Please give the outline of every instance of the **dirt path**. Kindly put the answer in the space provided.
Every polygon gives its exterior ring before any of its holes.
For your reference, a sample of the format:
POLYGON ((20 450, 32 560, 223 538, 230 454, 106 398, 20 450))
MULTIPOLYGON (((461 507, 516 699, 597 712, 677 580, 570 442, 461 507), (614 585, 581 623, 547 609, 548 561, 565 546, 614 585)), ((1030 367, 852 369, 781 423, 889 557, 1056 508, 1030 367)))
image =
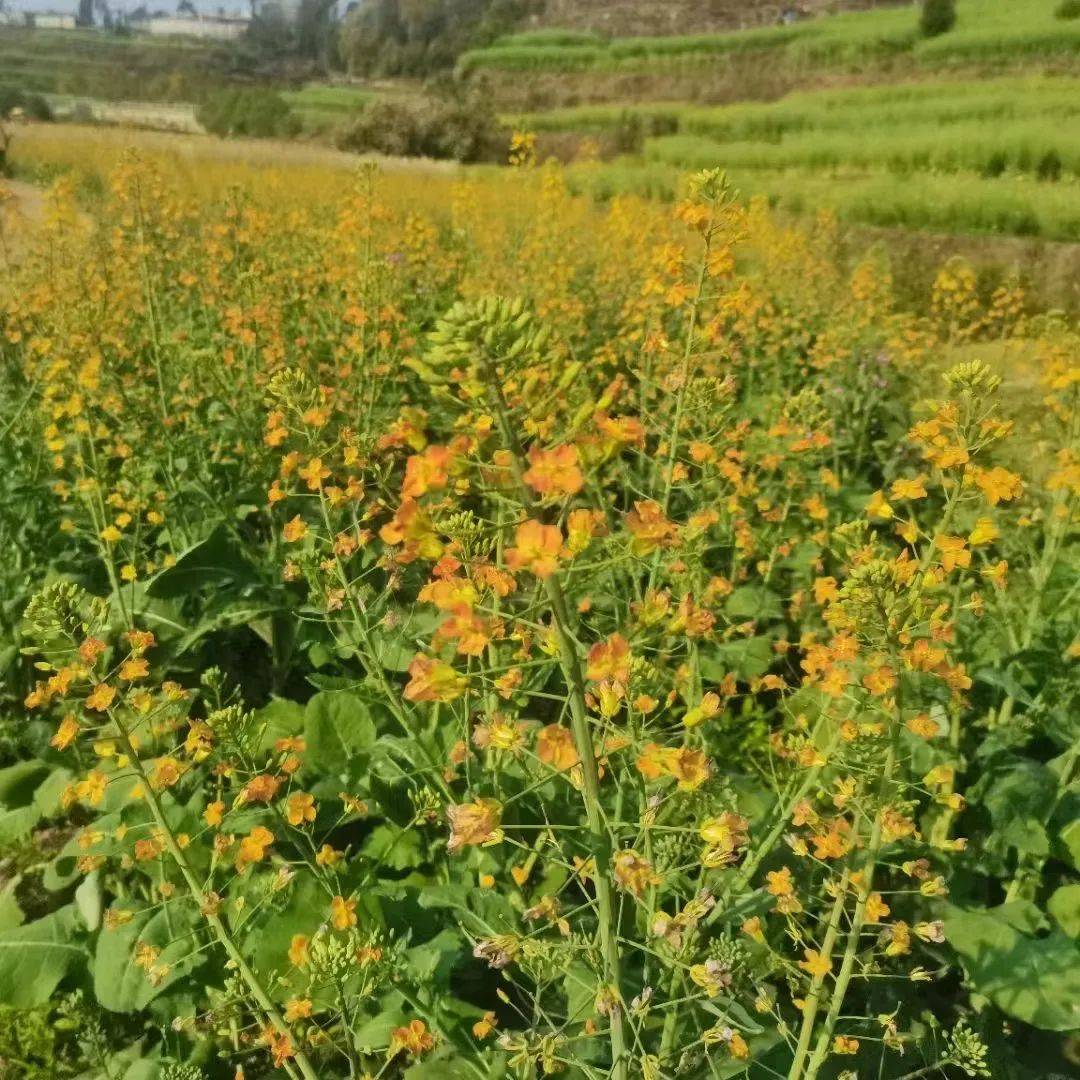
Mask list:
POLYGON ((0 179, 0 197, 5 213, 18 223, 32 225, 40 221, 44 213, 45 203, 44 191, 32 184, 10 179, 0 179))

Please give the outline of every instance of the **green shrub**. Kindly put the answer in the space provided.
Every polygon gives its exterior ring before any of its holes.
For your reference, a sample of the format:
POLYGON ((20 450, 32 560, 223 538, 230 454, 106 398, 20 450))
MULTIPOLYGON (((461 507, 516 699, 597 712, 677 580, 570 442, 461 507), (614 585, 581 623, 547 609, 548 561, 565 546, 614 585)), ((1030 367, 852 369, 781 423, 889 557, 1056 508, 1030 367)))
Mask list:
POLYGON ((1080 18, 1080 0, 1062 0, 1055 12, 1055 17, 1064 20, 1070 20, 1080 18))
POLYGON ((199 123, 211 133, 223 136, 241 135, 256 137, 292 137, 300 131, 300 123, 287 102, 277 92, 261 89, 244 89, 216 92, 200 106, 196 114, 199 123))
POLYGON ((23 114, 35 120, 44 121, 50 121, 54 119, 52 111, 47 101, 42 95, 34 93, 28 93, 20 89, 12 87, 0 87, 0 118, 9 116, 16 109, 21 110, 23 114))
POLYGON ((924 37, 934 37, 947 32, 953 28, 956 22, 955 0, 923 0, 922 10, 920 20, 920 30, 924 37))
POLYGON ((462 162, 498 161, 504 159, 510 132, 500 124, 489 99, 476 90, 463 96, 380 99, 369 104, 354 121, 340 130, 337 140, 338 148, 359 152, 373 152, 396 156, 450 159, 462 162))

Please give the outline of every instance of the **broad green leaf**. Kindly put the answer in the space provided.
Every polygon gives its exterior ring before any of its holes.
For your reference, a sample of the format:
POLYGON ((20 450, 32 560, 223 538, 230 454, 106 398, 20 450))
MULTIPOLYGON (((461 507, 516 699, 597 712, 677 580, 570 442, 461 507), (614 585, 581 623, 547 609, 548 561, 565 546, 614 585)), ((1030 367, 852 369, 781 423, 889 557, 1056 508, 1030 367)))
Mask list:
POLYGON ((457 959, 461 956, 464 946, 463 938, 455 931, 447 929, 443 931, 431 940, 408 950, 405 955, 408 966, 411 972, 425 988, 430 988, 432 983, 448 987, 451 972, 457 959))
POLYGON ((86 959, 87 951, 75 938, 76 920, 73 907, 68 906, 34 922, 23 925, 0 934, 0 1003, 17 1008, 30 1008, 47 1002, 58 984, 73 967, 86 959))
POLYGON ((367 703, 354 693, 323 691, 311 698, 305 710, 304 727, 308 761, 314 768, 340 774, 350 758, 371 749, 376 739, 376 729, 367 703))
POLYGON ((771 638, 759 635, 710 646, 707 653, 703 651, 700 662, 703 677, 710 682, 720 682, 727 674, 733 674, 745 680, 761 676, 767 671, 775 658, 771 638))
POLYGON ((575 961, 568 966, 564 980, 564 987, 567 998, 567 1014, 571 1022, 580 1021, 593 1014, 599 985, 595 973, 581 961, 575 961))
POLYGON ((31 805, 0 812, 0 846, 15 844, 25 840, 41 819, 41 812, 36 805, 31 805))
POLYGON ((383 1000, 383 1008, 377 1015, 368 1020, 354 1031, 354 1044, 360 1050, 381 1050, 388 1046, 394 1029, 407 1024, 412 1017, 403 1012, 404 1002, 399 994, 393 993, 383 1000))
POLYGON ((270 752, 276 740, 299 735, 304 729, 305 708, 298 703, 282 698, 273 698, 270 703, 255 712, 255 730, 261 732, 257 748, 263 752, 270 752))
POLYGON ((325 890, 306 872, 294 881, 284 907, 256 926, 245 943, 253 952, 253 961, 258 969, 264 971, 285 970, 288 966, 288 952, 293 936, 300 934, 310 937, 329 917, 330 899, 325 890))
POLYGON ((25 916, 17 900, 15 893, 19 878, 17 877, 9 882, 0 894, 0 934, 23 924, 25 920, 25 916))
POLYGON ((1060 843, 1064 846, 1070 862, 1074 869, 1080 870, 1080 819, 1071 822, 1063 828, 1059 836, 1060 843))
POLYGON ((99 872, 95 870, 88 874, 76 890, 74 896, 76 905, 87 927, 91 931, 97 930, 101 922, 103 903, 103 895, 99 872))
POLYGON ((743 585, 733 590, 726 600, 725 611, 733 620, 754 620, 759 622, 778 618, 782 615, 782 602, 778 595, 763 585, 743 585))
POLYGON ((36 791, 50 771, 50 766, 41 761, 22 761, 0 770, 0 807, 8 809, 26 807, 32 803, 36 791))
POLYGON ((147 585, 147 595, 158 599, 179 597, 210 585, 219 587, 226 583, 250 584, 259 582, 258 575, 238 542, 224 525, 219 525, 207 538, 191 547, 179 556, 175 564, 156 575, 147 585))
POLYGON ((1031 1025, 1045 1030, 1068 1031, 1080 1026, 1080 951, 1075 943, 1058 930, 1045 937, 1036 938, 1019 932, 995 910, 967 910, 951 907, 945 921, 946 938, 961 957, 966 974, 974 990, 988 998, 1003 1011, 1031 1025))
POLYGON ((1050 897, 1047 904, 1047 910, 1071 939, 1080 938, 1080 884, 1070 884, 1059 887, 1050 897))
POLYGON ((422 865, 425 860, 419 835, 416 830, 403 830, 384 825, 375 828, 366 839, 362 848, 363 854, 375 862, 392 870, 400 870, 411 869, 422 865))
POLYGON ((73 773, 68 768, 57 768, 52 770, 42 783, 38 786, 34 794, 34 802, 42 815, 47 817, 56 815, 60 812, 62 794, 72 779, 73 773))
POLYGON ((414 808, 408 794, 409 788, 405 782, 394 783, 385 779, 373 771, 368 778, 369 788, 382 813, 399 827, 406 827, 414 820, 414 808))
POLYGON ((130 922, 118 928, 100 933, 94 962, 94 989, 99 1003, 105 1009, 115 1012, 136 1012, 143 1009, 169 986, 205 960, 205 954, 197 952, 199 941, 193 933, 196 923, 191 913, 175 907, 138 912, 130 922), (155 965, 169 968, 155 986, 144 970, 135 963, 136 948, 141 942, 160 950, 155 965))

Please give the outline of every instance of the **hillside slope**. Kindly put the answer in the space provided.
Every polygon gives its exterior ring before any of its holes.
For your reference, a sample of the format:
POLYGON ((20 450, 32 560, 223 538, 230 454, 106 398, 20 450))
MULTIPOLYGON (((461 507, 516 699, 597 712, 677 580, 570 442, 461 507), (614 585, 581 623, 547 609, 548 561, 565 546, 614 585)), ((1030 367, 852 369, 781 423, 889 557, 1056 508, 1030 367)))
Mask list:
POLYGON ((737 29, 774 24, 780 21, 786 11, 795 11, 804 16, 900 4, 903 0, 811 0, 547 0, 542 14, 534 20, 535 25, 589 31, 617 36, 670 35, 737 29))

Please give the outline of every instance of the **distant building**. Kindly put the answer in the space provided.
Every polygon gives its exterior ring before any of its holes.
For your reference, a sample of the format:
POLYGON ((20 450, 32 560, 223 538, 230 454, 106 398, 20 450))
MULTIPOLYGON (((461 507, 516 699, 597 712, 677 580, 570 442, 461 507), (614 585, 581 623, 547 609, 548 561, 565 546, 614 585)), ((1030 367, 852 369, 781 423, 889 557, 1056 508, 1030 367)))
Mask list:
POLYGON ((157 15, 144 21, 130 24, 135 31, 163 37, 181 36, 220 41, 234 40, 243 36, 251 21, 244 17, 209 16, 199 15, 157 15))
POLYGON ((40 29, 60 29, 64 30, 75 29, 77 24, 76 16, 72 14, 49 12, 27 12, 26 17, 27 25, 40 29))

